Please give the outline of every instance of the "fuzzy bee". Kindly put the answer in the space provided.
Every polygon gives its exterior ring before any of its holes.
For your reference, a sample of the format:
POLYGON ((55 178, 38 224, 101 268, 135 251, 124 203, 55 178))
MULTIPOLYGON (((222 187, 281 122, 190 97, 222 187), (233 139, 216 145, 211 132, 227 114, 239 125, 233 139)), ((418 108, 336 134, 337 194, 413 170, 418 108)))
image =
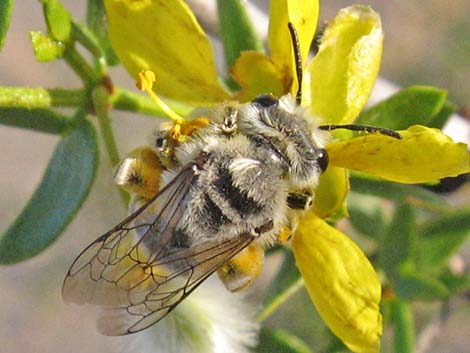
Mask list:
MULTIPOLYGON (((94 242, 79 256, 70 269, 64 282, 63 295, 66 301, 96 304, 108 308, 99 322, 99 328, 104 334, 115 335, 137 332, 153 324, 167 314, 209 276, 216 271, 229 290, 236 291, 249 285, 260 272, 266 245, 274 244, 281 229, 289 223, 288 207, 305 208, 310 201, 308 196, 328 164, 328 157, 324 149, 325 133, 310 125, 290 95, 278 99, 269 95, 263 95, 246 104, 227 104, 216 109, 209 125, 196 131, 183 143, 172 151, 171 166, 163 175, 165 187, 147 202, 152 186, 138 192, 133 203, 135 210, 129 217, 94 242), (292 193, 298 190, 305 190, 303 194, 292 193)), ((162 133, 157 132, 153 151, 146 150, 137 157, 127 157, 118 168, 115 177, 119 184, 142 185, 147 171, 158 165, 158 155, 164 153, 167 141, 161 139, 162 133)))
MULTIPOLYGON (((227 103, 213 109, 208 115, 210 124, 196 128, 184 142, 176 143, 171 137, 171 130, 163 129, 156 132, 149 148, 137 150, 118 165, 115 177, 117 183, 129 189, 134 195, 130 215, 115 227, 88 246, 76 259, 68 272, 63 285, 63 298, 69 302, 94 304, 105 308, 98 322, 99 331, 108 335, 122 335, 140 331, 154 324, 170 312, 206 279, 216 272, 229 291, 235 291, 248 287, 260 273, 263 262, 265 248, 275 243, 285 227, 295 228, 295 218, 292 214, 310 207, 315 187, 322 172, 328 167, 328 156, 324 146, 329 134, 325 131, 338 126, 315 126, 300 105, 300 90, 296 98, 288 94, 278 99, 268 94, 262 95, 245 104, 227 103)), ((300 83, 301 72, 298 68, 298 79, 300 83)))

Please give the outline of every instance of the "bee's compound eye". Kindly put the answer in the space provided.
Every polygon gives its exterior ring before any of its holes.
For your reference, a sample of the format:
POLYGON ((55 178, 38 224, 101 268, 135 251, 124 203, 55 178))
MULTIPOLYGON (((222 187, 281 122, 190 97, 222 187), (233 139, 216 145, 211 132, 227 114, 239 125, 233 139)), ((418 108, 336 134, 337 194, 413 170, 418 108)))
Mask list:
POLYGON ((156 138, 155 143, 155 147, 159 150, 163 150, 166 146, 166 142, 167 144, 166 138, 160 136, 156 138))
POLYGON ((327 169, 329 161, 329 158, 326 150, 324 149, 320 149, 318 152, 317 158, 317 162, 322 172, 323 172, 327 169))
POLYGON ((267 94, 263 94, 253 99, 252 103, 254 103, 260 105, 261 107, 265 107, 276 106, 279 104, 279 100, 275 97, 271 95, 267 94))

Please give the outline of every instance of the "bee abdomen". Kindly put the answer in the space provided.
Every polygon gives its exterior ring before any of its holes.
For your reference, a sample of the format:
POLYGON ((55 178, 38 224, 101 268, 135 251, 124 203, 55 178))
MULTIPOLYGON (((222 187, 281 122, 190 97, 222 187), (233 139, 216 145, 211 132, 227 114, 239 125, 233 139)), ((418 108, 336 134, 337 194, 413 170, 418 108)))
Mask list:
POLYGON ((234 179, 231 172, 226 167, 221 166, 218 171, 218 175, 214 182, 214 188, 227 202, 230 207, 237 212, 240 217, 244 218, 250 215, 257 214, 263 210, 263 206, 258 202, 249 196, 247 192, 234 184, 234 179))
POLYGON ((203 210, 206 223, 209 228, 215 232, 219 230, 221 226, 231 223, 231 220, 225 215, 221 209, 210 197, 206 192, 203 196, 204 202, 203 210))

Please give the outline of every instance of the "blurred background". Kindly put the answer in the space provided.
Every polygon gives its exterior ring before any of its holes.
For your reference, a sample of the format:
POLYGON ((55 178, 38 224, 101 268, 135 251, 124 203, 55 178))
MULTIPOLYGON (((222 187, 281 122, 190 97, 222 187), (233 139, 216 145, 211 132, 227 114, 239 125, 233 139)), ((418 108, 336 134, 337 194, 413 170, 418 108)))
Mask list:
MULTIPOLYGON (((124 217, 126 212, 120 205, 119 195, 113 185, 109 162, 103 153, 100 168, 89 197, 68 229, 51 247, 35 258, 10 267, 0 266, 0 353, 25 352, 46 353, 55 352, 117 352, 116 345, 112 338, 101 337, 96 331, 92 317, 81 308, 63 305, 60 291, 63 278, 69 266, 81 249, 124 217)), ((370 5, 382 16, 385 39, 381 76, 400 86, 415 84, 432 85, 449 90, 449 101, 457 104, 463 115, 470 113, 470 0, 436 1, 388 1, 361 1, 370 5)), ((0 191, 0 232, 5 231, 22 209, 40 181, 58 138, 50 135, 12 128, 0 125, 0 191)), ((79 80, 61 61, 41 65, 35 61, 28 35, 29 30, 46 30, 39 1, 25 0, 15 2, 10 29, 0 56, 0 86, 56 87, 73 88, 81 86, 79 80)), ((426 353, 470 353, 470 305, 459 301, 448 308, 451 312, 426 353)), ((308 322, 297 321, 288 325, 314 348, 325 333, 305 293, 299 292, 269 320, 268 325, 288 324, 282 321, 285 314, 293 315, 297 312, 312 311, 308 322)), ((116 113, 112 118, 121 155, 135 147, 144 144, 150 131, 158 125, 155 118, 116 113)), ((321 23, 333 18, 340 8, 358 2, 325 0, 321 4, 321 23)), ((217 26, 209 9, 213 8, 213 1, 191 1, 205 15, 200 19, 210 31, 217 32, 217 26)), ((116 84, 132 89, 134 83, 122 69, 112 69, 110 75, 116 84)), ((83 19, 85 15, 85 2, 62 0, 64 4, 76 18, 83 19)), ((430 317, 436 313, 437 308, 431 304, 422 305, 417 330, 418 334, 430 317)), ((248 4, 257 18, 269 8, 268 1, 253 1, 248 4)), ((459 191, 459 199, 468 202, 470 193, 468 184, 459 191)), ((251 294, 255 300, 261 296, 265 282, 261 281, 251 294)), ((266 277, 272 268, 266 266, 266 277)), ((257 21, 261 27, 268 22, 257 21)), ((267 28, 259 28, 262 34, 267 28)))

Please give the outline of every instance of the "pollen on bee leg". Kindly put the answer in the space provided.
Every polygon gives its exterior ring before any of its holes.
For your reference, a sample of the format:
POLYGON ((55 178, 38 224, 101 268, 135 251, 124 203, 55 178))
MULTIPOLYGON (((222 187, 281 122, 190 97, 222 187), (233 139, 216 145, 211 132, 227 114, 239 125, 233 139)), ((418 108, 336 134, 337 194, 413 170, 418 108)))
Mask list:
POLYGON ((160 186, 160 181, 161 173, 164 169, 157 155, 148 147, 142 147, 134 150, 123 160, 120 163, 115 169, 114 178, 114 182, 128 192, 148 199, 153 197, 158 193, 160 186))
POLYGON ((208 118, 204 117, 199 117, 192 120, 186 121, 181 125, 181 131, 184 136, 188 136, 192 135, 192 133, 198 129, 203 128, 209 125, 210 121, 208 118))
POLYGON ((277 237, 279 242, 282 244, 286 244, 291 238, 293 233, 293 231, 290 227, 286 226, 284 226, 279 233, 277 237))
POLYGON ((259 244, 252 244, 247 247, 229 261, 217 271, 219 277, 227 289, 233 292, 242 290, 248 288, 261 273, 264 261, 264 250, 259 244))
POLYGON ((179 124, 175 123, 169 134, 170 134, 170 138, 174 140, 174 141, 183 142, 185 141, 182 141, 183 137, 181 133, 181 124, 179 124))
POLYGON ((209 119, 204 117, 200 117, 192 120, 186 120, 181 123, 175 122, 173 126, 169 132, 169 138, 178 144, 186 141, 187 137, 191 136, 197 129, 205 127, 210 123, 209 119))

